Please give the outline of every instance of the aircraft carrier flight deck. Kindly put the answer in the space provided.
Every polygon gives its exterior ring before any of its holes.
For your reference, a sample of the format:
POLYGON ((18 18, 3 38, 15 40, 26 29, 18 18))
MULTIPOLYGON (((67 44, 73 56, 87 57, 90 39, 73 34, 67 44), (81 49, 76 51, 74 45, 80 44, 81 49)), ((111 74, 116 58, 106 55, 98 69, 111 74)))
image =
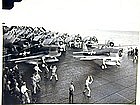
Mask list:
POLYGON ((21 26, 22 27, 2 28, 5 30, 4 39, 3 67, 3 91, 2 95, 3 105, 24 104, 28 103, 35 104, 67 104, 71 103, 78 104, 126 104, 136 104, 137 73, 137 68, 138 64, 136 51, 138 50, 133 47, 133 52, 132 47, 127 51, 123 49, 116 50, 113 42, 109 41, 105 46, 98 44, 99 42, 95 36, 91 38, 83 40, 79 35, 66 39, 65 36, 70 37, 66 34, 65 34, 59 36, 59 33, 55 33, 55 34, 50 31, 49 32, 41 28, 34 29, 32 28, 21 26), (16 36, 16 39, 9 38, 8 33, 7 35, 9 29, 10 35, 15 32, 16 36), (118 54, 120 55, 111 57, 112 53, 118 54), (70 85, 74 86, 74 88, 71 92, 70 85), (93 82, 89 78, 89 82, 87 78, 92 76, 93 82), (54 36, 57 35, 53 40, 50 36, 54 36), (83 48, 85 42, 86 44, 86 48, 83 48), (36 79, 38 74, 39 82, 36 79), (34 38, 32 34, 32 33, 35 33, 34 38), (55 45, 51 45, 51 43, 55 43, 55 45), (86 88, 86 93, 83 93, 86 88), (27 31, 20 31, 25 29, 27 31), (77 55, 75 56, 74 51, 77 55), (92 39, 94 43, 91 42, 92 39), (94 47, 97 46, 97 48, 94 47))

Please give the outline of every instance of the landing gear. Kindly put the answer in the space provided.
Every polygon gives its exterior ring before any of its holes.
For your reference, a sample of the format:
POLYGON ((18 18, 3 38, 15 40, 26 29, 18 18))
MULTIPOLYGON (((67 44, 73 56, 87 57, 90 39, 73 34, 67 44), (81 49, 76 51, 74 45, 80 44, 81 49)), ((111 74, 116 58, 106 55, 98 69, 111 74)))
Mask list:
POLYGON ((135 64, 137 61, 138 57, 136 56, 134 56, 133 61, 135 64))
POLYGON ((112 42, 110 42, 110 46, 113 47, 114 47, 114 43, 112 42))
POLYGON ((121 64, 120 63, 120 61, 117 61, 116 65, 117 65, 118 68, 121 64))
POLYGON ((104 64, 101 65, 102 70, 103 70, 108 67, 104 64))

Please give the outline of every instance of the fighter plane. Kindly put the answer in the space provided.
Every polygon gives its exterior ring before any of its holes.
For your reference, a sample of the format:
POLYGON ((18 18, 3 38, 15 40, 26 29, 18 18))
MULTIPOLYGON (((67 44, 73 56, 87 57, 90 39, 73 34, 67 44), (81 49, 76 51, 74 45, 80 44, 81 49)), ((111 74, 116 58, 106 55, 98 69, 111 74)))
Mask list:
POLYGON ((61 52, 58 52, 58 46, 54 45, 49 45, 45 47, 39 47, 41 48, 36 47, 30 48, 29 52, 23 52, 21 57, 21 55, 20 54, 22 53, 17 54, 14 55, 18 57, 11 58, 10 56, 10 59, 7 59, 8 62, 13 62, 13 61, 17 63, 22 62, 30 63, 33 62, 40 62, 41 58, 44 56, 46 58, 46 62, 55 62, 60 61, 56 58, 60 56, 61 56, 61 52), (28 54, 29 53, 31 54, 28 54))
POLYGON ((4 60, 10 62, 27 62, 32 61, 36 60, 34 61, 38 61, 43 57, 41 56, 45 56, 46 60, 46 62, 53 62, 60 61, 56 58, 61 55, 61 52, 59 50, 59 46, 54 44, 55 45, 50 44, 51 42, 52 44, 52 40, 50 41, 49 39, 49 44, 48 43, 46 45, 46 42, 48 42, 48 40, 45 38, 45 41, 44 39, 42 44, 41 40, 42 42, 42 38, 44 38, 46 34, 41 34, 34 36, 34 38, 29 41, 27 37, 25 37, 29 35, 19 35, 15 38, 19 40, 11 40, 12 36, 12 34, 6 35, 8 34, 4 34, 4 41, 3 48, 4 46, 3 56, 4 60), (31 42, 36 42, 35 41, 39 43, 33 43, 31 42))
POLYGON ((122 57, 122 55, 123 49, 119 48, 111 47, 104 46, 100 47, 98 45, 98 48, 90 49, 87 48, 85 44, 85 47, 83 44, 84 49, 83 47, 83 51, 79 52, 73 52, 73 57, 76 58, 81 58, 79 59, 83 61, 86 60, 102 60, 102 63, 101 68, 103 69, 107 68, 108 65, 114 66, 112 65, 120 66, 120 61, 122 57))
POLYGON ((83 42, 86 43, 87 46, 89 47, 93 47, 93 46, 98 44, 98 39, 94 36, 87 36, 83 38, 83 42))
POLYGON ((77 35, 72 35, 66 38, 65 41, 68 45, 70 48, 76 48, 81 49, 82 47, 82 38, 79 34, 77 35))

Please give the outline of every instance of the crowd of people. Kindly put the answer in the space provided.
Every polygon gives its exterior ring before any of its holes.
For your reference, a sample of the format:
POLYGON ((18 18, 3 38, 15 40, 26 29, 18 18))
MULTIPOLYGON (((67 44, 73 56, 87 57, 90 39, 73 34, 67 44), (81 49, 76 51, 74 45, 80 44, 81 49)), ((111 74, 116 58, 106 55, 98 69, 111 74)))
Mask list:
POLYGON ((3 73, 3 88, 4 92, 3 90, 5 96, 12 97, 16 98, 18 101, 18 102, 25 103, 27 101, 29 104, 30 102, 30 101, 28 93, 30 91, 26 86, 26 82, 24 81, 22 73, 20 73, 19 69, 17 64, 15 64, 15 66, 13 68, 7 67, 4 68, 3 73))
POLYGON ((138 48, 137 47, 133 48, 131 47, 129 48, 128 49, 128 56, 134 57, 133 58, 133 62, 136 62, 138 59, 138 48))
MULTIPOLYGON (((33 103, 35 102, 32 102, 36 100, 32 100, 32 95, 36 95, 40 90, 41 88, 40 83, 42 79, 42 78, 46 78, 50 80, 51 81, 55 76, 55 80, 58 81, 57 68, 57 66, 56 65, 52 65, 48 66, 46 62, 43 61, 40 66, 41 66, 41 70, 38 64, 34 65, 35 66, 31 69, 33 69, 33 73, 31 78, 30 78, 32 82, 32 84, 31 82, 33 88, 28 89, 27 87, 30 87, 26 85, 27 80, 25 79, 24 79, 22 74, 19 70, 18 63, 17 65, 14 61, 15 66, 11 68, 12 67, 5 67, 3 71, 3 92, 4 96, 16 98, 14 99, 18 100, 18 103, 24 103, 22 104, 29 103, 33 103), (40 73, 43 73, 43 76, 40 75, 40 73)), ((24 76, 26 76, 25 74, 24 76)))
MULTIPOLYGON (((42 63, 39 68, 39 65, 34 65, 33 69, 33 73, 31 78, 32 83, 31 83, 33 88, 28 88, 30 89, 26 88, 29 87, 27 83, 26 84, 27 80, 24 80, 23 77, 22 73, 20 73, 19 69, 18 64, 14 64, 16 65, 12 68, 6 67, 5 68, 3 75, 4 75, 3 80, 3 94, 8 97, 12 97, 16 98, 17 102, 22 104, 29 103, 36 103, 32 101, 37 101, 32 99, 32 96, 38 94, 38 93, 41 89, 40 83, 42 79, 42 78, 46 78, 52 82, 53 76, 55 80, 58 81, 57 68, 57 66, 56 65, 52 65, 48 66, 46 62, 42 61, 42 63), (43 74, 41 77, 40 73, 44 73, 43 74), (41 70, 40 68, 41 66, 41 70)), ((90 74, 90 76, 88 76, 85 82, 85 90, 84 88, 83 92, 85 96, 86 94, 89 99, 91 96, 91 92, 90 87, 89 85, 93 82, 93 78, 90 74), (87 95, 86 93, 87 91, 87 95)), ((73 103, 73 98, 75 87, 73 81, 70 83, 69 92, 69 103, 73 103)), ((26 76, 25 74, 24 76, 26 76)))

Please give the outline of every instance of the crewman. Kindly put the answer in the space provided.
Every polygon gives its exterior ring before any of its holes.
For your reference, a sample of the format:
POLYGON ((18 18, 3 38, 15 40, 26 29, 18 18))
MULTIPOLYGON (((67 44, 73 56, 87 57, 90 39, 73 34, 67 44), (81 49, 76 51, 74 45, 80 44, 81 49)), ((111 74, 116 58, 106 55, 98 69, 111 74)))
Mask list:
POLYGON ((101 67, 103 69, 107 68, 106 61, 106 59, 103 59, 103 63, 101 67))
POLYGON ((13 68, 13 70, 18 70, 19 69, 17 63, 13 68))
POLYGON ((133 61, 136 62, 138 58, 138 48, 136 46, 134 53, 134 57, 133 61))
POLYGON ((69 88, 69 103, 73 103, 73 96, 74 88, 73 81, 72 81, 69 88))
POLYGON ((42 72, 38 66, 38 64, 36 64, 36 67, 35 65, 34 69, 38 74, 38 72, 42 72))
POLYGON ((15 78, 18 79, 19 73, 19 68, 17 64, 13 67, 13 69, 15 78))
POLYGON ((26 82, 23 82, 23 85, 21 87, 22 99, 24 105, 26 102, 27 99, 27 103, 30 103, 30 99, 27 91, 28 91, 28 88, 26 86, 26 82))
POLYGON ((20 98, 21 92, 20 94, 20 90, 18 86, 18 83, 16 83, 14 89, 14 93, 17 98, 20 98))
POLYGON ((45 56, 42 56, 42 64, 46 63, 45 62, 45 56))
POLYGON ((91 91, 89 86, 93 81, 93 80, 92 76, 88 76, 86 80, 84 92, 83 90, 84 95, 85 94, 87 89, 88 91, 87 97, 90 98, 91 96, 91 91))
POLYGON ((57 79, 55 80, 58 81, 58 77, 56 73, 57 68, 56 65, 54 65, 52 66, 51 64, 50 69, 52 69, 52 76, 51 74, 50 80, 52 80, 53 76, 57 79))
POLYGON ((11 84, 11 82, 9 81, 7 81, 5 89, 7 94, 10 95, 11 94, 11 90, 12 90, 10 86, 11 84))
POLYGON ((39 83, 41 80, 41 78, 38 72, 35 72, 33 75, 32 79, 33 89, 34 94, 36 94, 37 90, 37 88, 40 89, 41 88, 39 84, 39 83))
POLYGON ((45 61, 45 57, 43 55, 42 60, 42 68, 46 69, 43 71, 45 71, 44 76, 44 77, 48 78, 49 76, 49 71, 48 66, 45 61))

